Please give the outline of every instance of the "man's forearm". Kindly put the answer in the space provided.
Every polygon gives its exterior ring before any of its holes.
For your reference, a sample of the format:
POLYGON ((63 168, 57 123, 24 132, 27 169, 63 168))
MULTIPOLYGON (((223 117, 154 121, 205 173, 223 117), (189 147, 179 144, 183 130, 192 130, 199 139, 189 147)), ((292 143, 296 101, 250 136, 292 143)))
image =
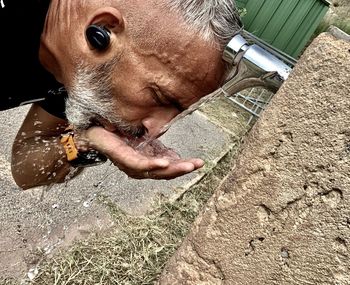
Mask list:
POLYGON ((52 183, 57 183, 64 182, 67 175, 70 171, 71 167, 67 161, 65 153, 63 148, 59 141, 59 137, 46 137, 36 136, 22 140, 17 138, 14 143, 12 151, 12 173, 17 185, 24 189, 35 187, 35 186, 48 185, 52 183))

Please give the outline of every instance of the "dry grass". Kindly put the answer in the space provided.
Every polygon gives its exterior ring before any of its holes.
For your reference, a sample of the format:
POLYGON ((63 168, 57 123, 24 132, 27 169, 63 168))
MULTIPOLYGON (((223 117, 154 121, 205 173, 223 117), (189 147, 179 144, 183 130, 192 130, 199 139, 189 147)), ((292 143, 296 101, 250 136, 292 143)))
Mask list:
POLYGON ((0 277, 0 284, 3 285, 16 285, 16 284, 15 280, 6 278, 6 279, 0 277))
POLYGON ((220 161, 217 167, 205 176, 201 182, 188 191, 179 199, 173 203, 160 201, 154 211, 145 217, 140 218, 128 216, 102 197, 101 202, 108 204, 116 224, 115 229, 107 234, 76 243, 68 252, 58 254, 53 258, 41 264, 39 270, 39 274, 32 284, 62 285, 97 284, 105 285, 114 284, 137 285, 154 284, 170 256, 174 253, 189 230, 194 220, 203 206, 232 166, 236 148, 220 161))

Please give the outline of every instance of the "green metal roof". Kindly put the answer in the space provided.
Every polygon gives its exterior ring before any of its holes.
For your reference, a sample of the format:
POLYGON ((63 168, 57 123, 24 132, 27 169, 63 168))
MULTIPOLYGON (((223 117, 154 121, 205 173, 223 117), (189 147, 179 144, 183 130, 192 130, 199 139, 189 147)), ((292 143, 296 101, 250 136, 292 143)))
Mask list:
POLYGON ((329 8, 329 1, 323 0, 236 0, 236 3, 239 8, 245 8, 247 12, 242 18, 244 29, 261 39, 267 43, 294 58, 297 58, 309 40, 329 8))
POLYGON ((323 2, 327 5, 330 6, 331 4, 331 2, 327 0, 320 0, 323 2))

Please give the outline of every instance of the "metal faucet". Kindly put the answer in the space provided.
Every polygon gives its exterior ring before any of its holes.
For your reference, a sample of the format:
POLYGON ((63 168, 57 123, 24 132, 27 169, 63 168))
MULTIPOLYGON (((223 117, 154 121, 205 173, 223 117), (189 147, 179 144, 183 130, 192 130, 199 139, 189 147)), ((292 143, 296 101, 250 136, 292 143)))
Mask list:
POLYGON ((232 39, 224 50, 223 58, 229 66, 230 71, 227 77, 228 78, 222 88, 225 93, 229 96, 245 89, 259 86, 274 92, 276 92, 282 84, 288 77, 292 69, 292 68, 275 56, 267 51, 257 44, 249 45, 247 41, 239 34, 238 34, 232 38, 232 39))

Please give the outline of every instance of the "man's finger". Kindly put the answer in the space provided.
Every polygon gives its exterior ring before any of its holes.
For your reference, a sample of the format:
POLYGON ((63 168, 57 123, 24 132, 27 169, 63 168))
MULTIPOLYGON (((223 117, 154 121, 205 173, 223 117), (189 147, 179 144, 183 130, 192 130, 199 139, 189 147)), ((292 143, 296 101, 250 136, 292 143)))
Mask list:
POLYGON ((191 163, 187 162, 185 163, 180 163, 176 165, 172 165, 167 168, 163 169, 159 169, 148 171, 145 176, 148 176, 144 178, 161 180, 162 179, 171 179, 185 175, 190 173, 196 169, 194 165, 191 163))

